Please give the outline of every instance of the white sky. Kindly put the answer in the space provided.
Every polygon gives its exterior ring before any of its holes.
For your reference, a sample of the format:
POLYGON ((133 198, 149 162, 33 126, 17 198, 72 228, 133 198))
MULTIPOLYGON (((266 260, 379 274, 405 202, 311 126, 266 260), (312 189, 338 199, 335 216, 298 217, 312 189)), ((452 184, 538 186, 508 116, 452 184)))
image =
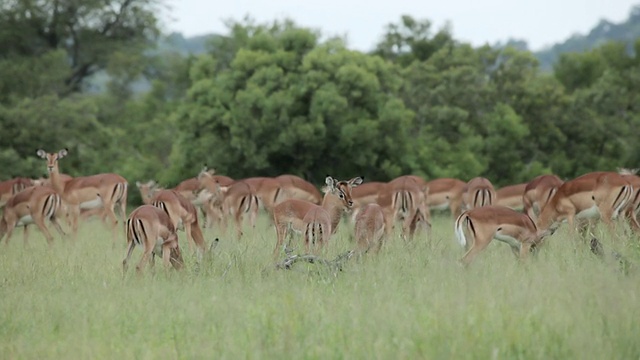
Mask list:
POLYGON ((528 40, 530 49, 536 50, 563 40, 576 33, 586 34, 602 18, 616 23, 626 20, 633 4, 640 4, 640 0, 446 0, 324 0, 320 1, 304 0, 167 0, 171 8, 165 28, 169 31, 178 31, 187 36, 227 32, 222 20, 229 18, 240 20, 248 14, 258 22, 266 22, 287 17, 292 18, 298 25, 320 29, 324 35, 347 35, 348 43, 350 48, 366 51, 371 50, 384 31, 385 25, 391 22, 397 23, 402 14, 408 14, 417 19, 429 19, 437 30, 447 21, 451 21, 454 38, 477 45, 502 41, 512 38, 528 40))

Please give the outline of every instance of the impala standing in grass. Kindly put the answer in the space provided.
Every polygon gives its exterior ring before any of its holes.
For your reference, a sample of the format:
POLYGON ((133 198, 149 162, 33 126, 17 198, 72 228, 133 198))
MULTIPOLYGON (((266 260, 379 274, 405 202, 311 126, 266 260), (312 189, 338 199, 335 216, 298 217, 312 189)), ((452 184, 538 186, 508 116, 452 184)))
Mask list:
POLYGON ((68 214, 74 237, 77 237, 79 215, 82 209, 94 209, 102 207, 106 213, 106 217, 111 220, 110 226, 112 230, 114 245, 117 237, 117 218, 114 211, 115 206, 119 203, 122 217, 126 219, 127 181, 122 176, 112 173, 105 173, 87 176, 77 177, 64 183, 60 176, 58 162, 68 154, 68 150, 64 149, 56 153, 47 153, 43 150, 38 150, 37 155, 47 161, 47 168, 53 189, 60 195, 62 200, 68 208, 68 214))

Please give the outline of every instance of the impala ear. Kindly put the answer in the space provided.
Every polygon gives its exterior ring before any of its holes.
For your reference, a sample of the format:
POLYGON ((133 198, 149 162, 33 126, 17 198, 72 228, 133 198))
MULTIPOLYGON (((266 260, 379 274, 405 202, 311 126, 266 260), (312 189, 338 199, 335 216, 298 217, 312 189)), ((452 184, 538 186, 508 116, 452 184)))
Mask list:
POLYGON ((136 187, 139 188, 142 186, 142 185, 143 184, 138 181, 136 181, 136 187))
POLYGON ((326 184, 329 189, 329 190, 333 190, 335 186, 336 180, 331 177, 332 176, 327 175, 325 181, 326 184))
POLYGON ((63 149, 58 152, 58 159, 62 158, 68 155, 68 149, 66 148, 63 149))
POLYGON ((47 159, 47 154, 44 150, 40 149, 38 149, 36 153, 40 158, 47 159))
POLYGON ((363 181, 364 177, 362 176, 358 177, 356 177, 348 181, 349 185, 352 187, 358 186, 359 185, 363 183, 363 181))

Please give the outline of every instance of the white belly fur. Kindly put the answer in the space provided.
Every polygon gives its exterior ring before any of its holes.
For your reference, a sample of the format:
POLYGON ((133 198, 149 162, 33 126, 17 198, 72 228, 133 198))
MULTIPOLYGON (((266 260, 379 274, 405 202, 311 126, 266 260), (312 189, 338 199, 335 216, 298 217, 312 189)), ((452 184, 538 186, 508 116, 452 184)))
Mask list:
POLYGON ((517 239, 511 236, 503 234, 500 234, 498 231, 494 236, 495 239, 508 244, 509 245, 513 247, 517 247, 519 248, 521 244, 517 239))
POLYGON ((33 223, 33 219, 31 215, 27 215, 20 218, 17 223, 16 226, 21 226, 28 225, 33 223))
POLYGON ((584 210, 576 214, 576 219, 586 219, 597 218, 600 216, 598 208, 596 205, 591 206, 593 207, 584 210))
POLYGON ((103 204, 102 200, 99 196, 95 199, 90 201, 80 203, 80 209, 85 209, 85 210, 89 209, 93 209, 101 207, 103 204))
POLYGON ((448 201, 437 205, 431 206, 430 205, 430 209, 435 210, 444 210, 448 209, 450 205, 448 201))

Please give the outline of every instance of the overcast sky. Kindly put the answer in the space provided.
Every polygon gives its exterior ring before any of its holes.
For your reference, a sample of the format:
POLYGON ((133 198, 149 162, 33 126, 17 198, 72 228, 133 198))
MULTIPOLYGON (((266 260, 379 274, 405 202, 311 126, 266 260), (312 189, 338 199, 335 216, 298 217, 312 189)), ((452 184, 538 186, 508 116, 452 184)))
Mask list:
POLYGON ((510 38, 525 39, 533 50, 561 41, 576 33, 586 33, 602 18, 616 23, 626 19, 632 6, 640 2, 636 0, 435 0, 326 0, 319 1, 301 0, 168 0, 171 8, 166 27, 168 31, 179 31, 186 36, 227 32, 222 20, 229 18, 241 20, 247 13, 259 22, 290 17, 299 25, 320 29, 326 35, 347 35, 349 47, 360 50, 370 50, 380 37, 386 24, 397 21, 403 13, 419 19, 427 18, 439 29, 447 20, 452 24, 453 34, 456 39, 470 42, 475 45, 490 44, 510 38))

